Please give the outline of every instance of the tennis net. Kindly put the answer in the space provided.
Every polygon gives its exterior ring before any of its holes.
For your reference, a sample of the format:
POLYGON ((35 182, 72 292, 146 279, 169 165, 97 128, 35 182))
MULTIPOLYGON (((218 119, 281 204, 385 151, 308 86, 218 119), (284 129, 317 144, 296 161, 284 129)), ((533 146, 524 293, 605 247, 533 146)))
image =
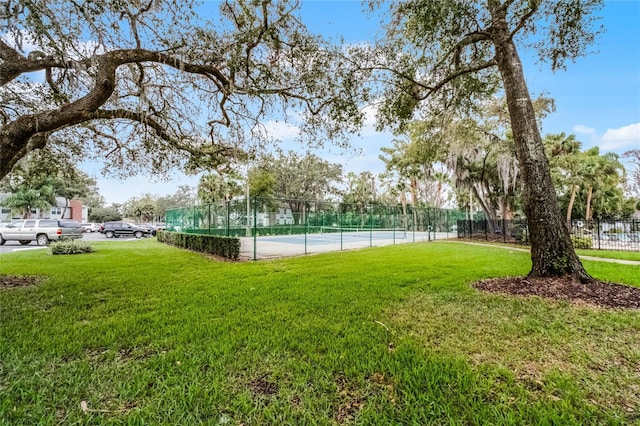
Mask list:
POLYGON ((324 236, 348 237, 363 238, 398 239, 405 239, 407 235, 406 230, 401 228, 355 228, 333 227, 320 227, 320 234, 324 236))

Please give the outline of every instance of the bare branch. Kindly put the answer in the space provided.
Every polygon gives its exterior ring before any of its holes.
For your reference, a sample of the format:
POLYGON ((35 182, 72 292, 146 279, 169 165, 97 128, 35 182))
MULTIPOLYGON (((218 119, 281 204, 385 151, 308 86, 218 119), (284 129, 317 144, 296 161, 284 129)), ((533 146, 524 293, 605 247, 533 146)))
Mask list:
MULTIPOLYGON (((184 143, 186 141, 191 139, 180 138, 169 133, 166 128, 150 115, 143 113, 122 109, 115 109, 113 110, 99 110, 91 115, 91 119, 123 119, 137 122, 152 129, 157 137, 165 141, 175 148, 188 153, 195 157, 203 155, 203 153, 199 147, 194 147, 184 143)), ((225 156, 234 148, 228 146, 220 145, 216 145, 216 147, 207 151, 208 155, 214 155, 225 156)))
POLYGON ((162 125, 152 116, 144 113, 121 109, 108 110, 100 109, 91 114, 88 118, 89 120, 98 119, 124 119, 138 122, 153 129, 158 137, 167 141, 168 142, 176 142, 176 137, 168 133, 166 128, 162 125))
POLYGON ((460 56, 464 47, 483 41, 491 40, 490 30, 485 31, 478 31, 466 34, 460 41, 443 56, 442 60, 435 65, 434 68, 438 68, 448 61, 450 55, 454 54, 454 60, 456 64, 460 64, 459 63, 460 56))
POLYGON ((23 73, 44 70, 49 67, 56 67, 63 66, 59 62, 50 57, 32 55, 32 58, 26 58, 19 54, 19 52, 11 47, 0 39, 0 56, 3 60, 0 64, 0 87, 5 85, 23 73))
POLYGON ((476 66, 471 66, 467 68, 461 69, 449 75, 435 85, 429 88, 429 93, 420 99, 419 100, 425 99, 432 94, 448 83, 459 77, 463 75, 474 73, 497 65, 497 60, 494 58, 476 66))
POLYGON ((0 37, 0 58, 6 61, 19 61, 24 59, 17 50, 13 48, 6 43, 0 37))
POLYGON ((405 73, 401 72, 396 69, 386 66, 373 66, 369 67, 361 68, 361 70, 366 71, 385 71, 390 73, 410 82, 415 86, 417 86, 425 90, 429 90, 431 87, 419 81, 405 73))

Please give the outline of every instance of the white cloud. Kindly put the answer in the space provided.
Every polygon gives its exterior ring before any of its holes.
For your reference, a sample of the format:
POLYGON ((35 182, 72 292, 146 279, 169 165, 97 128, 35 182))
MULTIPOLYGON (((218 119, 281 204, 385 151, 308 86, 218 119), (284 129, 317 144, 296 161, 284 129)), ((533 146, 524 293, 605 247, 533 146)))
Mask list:
POLYGON ((33 36, 29 32, 23 31, 18 31, 16 34, 4 33, 0 35, 0 39, 6 43, 11 47, 17 50, 22 53, 28 53, 35 50, 38 50, 38 46, 35 44, 35 40, 33 36))
POLYGON ((264 126, 266 133, 269 137, 278 140, 290 140, 294 139, 298 136, 300 129, 292 124, 281 121, 267 121, 264 126))
POLYGON ((612 151, 630 148, 640 148, 640 122, 639 122, 616 129, 608 129, 602 137, 602 144, 601 148, 606 151, 612 151))
POLYGON ((361 133, 363 135, 371 135, 379 133, 375 130, 376 122, 377 107, 373 105, 368 105, 363 110, 365 116, 364 123, 361 133))
POLYGON ((390 130, 386 129, 380 131, 376 129, 377 121, 378 104, 373 104, 373 105, 369 105, 363 108, 364 117, 364 121, 363 126, 360 133, 362 137, 372 137, 370 136, 380 137, 384 138, 387 142, 393 138, 393 134, 390 130))
POLYGON ((588 134, 594 134, 596 129, 580 124, 573 126, 573 131, 577 133, 588 134))

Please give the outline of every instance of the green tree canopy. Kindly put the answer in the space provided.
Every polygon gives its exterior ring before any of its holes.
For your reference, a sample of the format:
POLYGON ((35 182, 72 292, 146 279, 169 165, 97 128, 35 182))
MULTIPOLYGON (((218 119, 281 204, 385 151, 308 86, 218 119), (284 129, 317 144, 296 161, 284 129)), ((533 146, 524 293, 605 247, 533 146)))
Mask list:
POLYGON ((210 203, 218 201, 229 201, 235 197, 243 194, 243 191, 240 176, 233 172, 231 173, 222 175, 220 174, 208 174, 201 176, 197 190, 198 197, 202 203, 210 203))
POLYGON ((346 177, 346 183, 347 187, 343 196, 343 201, 346 209, 353 208, 360 214, 364 214, 367 205, 373 204, 376 200, 376 176, 370 172, 366 171, 365 172, 357 173, 349 172, 346 177))
POLYGON ((122 215, 116 207, 112 206, 108 206, 106 207, 98 207, 92 208, 89 214, 89 221, 92 222, 102 223, 110 221, 118 221, 122 220, 122 215))
POLYGON ((45 185, 39 188, 30 188, 25 186, 17 188, 17 190, 2 201, 2 205, 10 208, 12 212, 19 214, 23 218, 31 218, 33 210, 39 209, 41 213, 55 204, 55 196, 53 189, 50 185, 45 185))
MULTIPOLYGON (((403 0, 389 3, 389 19, 383 39, 372 48, 366 46, 353 49, 353 58, 373 80, 372 89, 381 88, 379 126, 394 126, 409 122, 421 114, 426 117, 452 110, 472 115, 488 96, 502 90, 506 99, 515 151, 523 183, 523 202, 530 229, 532 262, 531 277, 545 277, 570 275, 585 281, 591 279, 578 259, 560 214, 531 98, 518 52, 523 46, 535 48, 542 60, 550 62, 553 70, 562 68, 566 62, 584 54, 598 30, 592 27, 597 17, 592 13, 601 7, 602 0, 560 1, 496 0, 477 1, 437 0, 403 0)), ((372 7, 380 6, 383 2, 371 0, 372 7)))
POLYGON ((6 3, 0 21, 3 31, 0 46, 0 177, 5 177, 18 161, 30 152, 47 147, 61 148, 77 159, 93 158, 105 161, 105 172, 127 174, 139 168, 161 175, 168 169, 178 166, 191 170, 212 168, 244 156, 244 152, 273 141, 264 124, 268 119, 290 120, 290 111, 305 112, 294 116, 301 121, 300 139, 315 142, 327 140, 344 141, 344 131, 354 129, 362 123, 362 115, 357 100, 365 93, 358 91, 358 81, 338 52, 307 31, 296 14, 297 0, 253 1, 247 0, 212 2, 158 0, 149 2, 88 0, 80 2, 61 0, 34 0, 6 3), (30 77, 35 72, 43 72, 45 83, 30 77))
MULTIPOLYGON (((286 153, 280 152, 274 155, 265 155, 259 160, 255 169, 273 177, 275 183, 274 188, 274 197, 284 199, 294 213, 302 213, 304 208, 309 208, 311 200, 324 200, 328 197, 340 193, 337 184, 342 180, 342 166, 338 164, 332 164, 316 155, 309 153, 302 155, 290 151, 286 153)), ((294 215, 298 221, 299 215, 294 215)))
POLYGON ((630 159, 635 168, 632 172, 630 176, 630 182, 631 186, 636 192, 639 197, 640 195, 640 149, 636 149, 627 151, 622 156, 630 159))
POLYGON ((83 199, 88 197, 99 198, 98 191, 95 180, 79 169, 64 153, 58 152, 45 148, 31 153, 21 159, 7 176, 0 180, 0 190, 15 193, 31 189, 46 194, 54 194, 48 204, 55 205, 57 196, 65 199, 65 206, 61 215, 64 217, 72 199, 83 199))

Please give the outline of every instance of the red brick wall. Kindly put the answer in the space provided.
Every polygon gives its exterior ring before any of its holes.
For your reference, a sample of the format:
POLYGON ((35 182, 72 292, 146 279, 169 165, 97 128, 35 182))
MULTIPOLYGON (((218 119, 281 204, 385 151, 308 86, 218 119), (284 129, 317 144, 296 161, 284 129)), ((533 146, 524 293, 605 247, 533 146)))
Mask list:
POLYGON ((71 200, 70 204, 71 214, 71 219, 80 222, 82 222, 82 204, 77 200, 71 200))

